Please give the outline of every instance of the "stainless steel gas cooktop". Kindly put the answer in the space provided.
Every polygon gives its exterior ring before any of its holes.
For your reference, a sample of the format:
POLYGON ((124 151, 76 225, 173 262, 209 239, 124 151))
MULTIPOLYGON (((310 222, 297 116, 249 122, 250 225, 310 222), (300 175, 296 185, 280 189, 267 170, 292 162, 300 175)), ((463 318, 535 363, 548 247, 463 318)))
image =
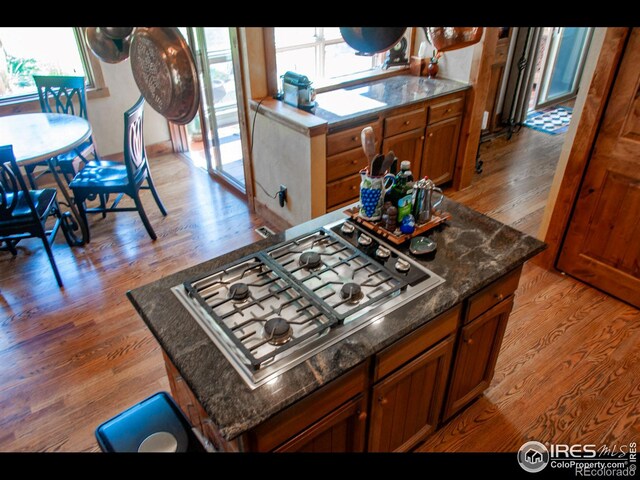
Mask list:
POLYGON ((442 283, 443 279, 393 247, 347 220, 341 220, 304 235, 235 261, 201 277, 195 278, 171 288, 174 293, 242 377, 250 388, 256 388, 375 321, 420 295, 442 283))

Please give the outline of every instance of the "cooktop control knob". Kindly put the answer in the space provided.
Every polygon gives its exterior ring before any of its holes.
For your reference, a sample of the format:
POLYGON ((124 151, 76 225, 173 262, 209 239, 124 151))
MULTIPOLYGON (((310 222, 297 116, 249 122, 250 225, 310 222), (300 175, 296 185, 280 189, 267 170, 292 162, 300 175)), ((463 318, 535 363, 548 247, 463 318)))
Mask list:
POLYGON ((382 259, 386 259, 389 258, 390 254, 390 250, 388 248, 381 246, 379 246, 375 252, 376 256, 382 259))
POLYGON ((348 222, 344 222, 341 227, 341 231, 344 233, 349 234, 353 233, 355 229, 354 225, 348 222))
POLYGON ((409 271, 410 269, 410 263, 400 258, 399 257, 395 265, 396 270, 397 270, 404 273, 409 271))
POLYGON ((358 242, 360 245, 367 246, 371 244, 372 242, 372 238, 369 236, 365 234, 361 234, 358 238, 358 242))

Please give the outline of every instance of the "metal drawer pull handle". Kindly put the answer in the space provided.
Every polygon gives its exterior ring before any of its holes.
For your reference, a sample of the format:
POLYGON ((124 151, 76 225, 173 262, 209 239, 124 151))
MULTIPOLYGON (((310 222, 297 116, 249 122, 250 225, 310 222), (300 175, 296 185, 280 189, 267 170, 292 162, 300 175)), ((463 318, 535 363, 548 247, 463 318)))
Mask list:
POLYGON ((463 342, 469 345, 475 344, 474 343, 474 342, 473 338, 464 338, 463 342))
POLYGON ((409 125, 410 123, 410 121, 408 120, 404 122, 405 125, 409 125))
POLYGON ((428 136, 431 137, 433 136, 433 132, 431 132, 431 134, 430 132, 428 136))
POLYGON ((452 111, 452 110, 453 109, 449 108, 444 112, 448 113, 452 111))
POLYGON ((366 412, 362 412, 359 408, 356 413, 357 415, 358 420, 362 421, 366 420, 367 417, 367 413, 366 412))
POLYGON ((495 297, 498 301, 502 301, 505 297, 504 297, 503 293, 497 293, 494 295, 495 297))
POLYGON ((379 397, 378 400, 379 404, 382 405, 386 405, 388 403, 388 399, 384 397, 379 397))
POLYGON ((357 137, 355 135, 353 138, 352 136, 352 141, 357 141, 357 137))

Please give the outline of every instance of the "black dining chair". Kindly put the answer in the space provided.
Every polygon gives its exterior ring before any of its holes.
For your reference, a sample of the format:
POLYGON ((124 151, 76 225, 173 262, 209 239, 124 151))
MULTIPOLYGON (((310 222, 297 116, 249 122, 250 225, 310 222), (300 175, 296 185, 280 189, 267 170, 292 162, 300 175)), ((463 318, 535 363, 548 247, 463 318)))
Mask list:
POLYGON ((143 118, 144 98, 141 96, 134 106, 124 113, 124 164, 105 166, 87 164, 74 178, 69 185, 73 192, 74 200, 84 221, 87 222, 87 213, 102 213, 124 211, 134 211, 138 212, 150 237, 155 241, 157 237, 147 217, 139 195, 139 189, 149 189, 163 216, 168 215, 155 188, 149 168, 143 136, 143 118), (118 194, 111 206, 102 203, 99 207, 87 208, 84 201, 96 195, 108 198, 112 194, 118 194), (125 194, 133 199, 136 207, 118 207, 119 202, 125 194), (147 185, 142 185, 146 179, 147 185))
MULTIPOLYGON (((43 113, 59 113, 79 116, 88 121, 85 79, 83 76, 45 76, 33 75, 38 95, 40 106, 43 113)), ((63 175, 68 183, 72 180, 76 173, 76 159, 79 159, 82 165, 89 163, 98 163, 103 166, 108 166, 116 162, 99 160, 92 136, 84 143, 72 150, 58 155, 54 160, 59 173, 63 175), (93 160, 87 160, 88 155, 93 155, 93 160)), ((47 160, 39 163, 25 166, 25 171, 32 189, 37 188, 37 179, 49 172, 47 160), (48 167, 35 176, 35 169, 39 166, 48 167)))
POLYGON ((0 245, 5 244, 0 250, 8 250, 15 256, 17 255, 16 244, 26 238, 40 238, 43 243, 59 287, 63 285, 51 248, 61 223, 61 215, 56 199, 56 189, 48 188, 40 190, 30 190, 21 174, 14 155, 12 146, 0 146, 0 245), (53 215, 56 219, 53 229, 47 230, 46 225, 47 219, 53 215))

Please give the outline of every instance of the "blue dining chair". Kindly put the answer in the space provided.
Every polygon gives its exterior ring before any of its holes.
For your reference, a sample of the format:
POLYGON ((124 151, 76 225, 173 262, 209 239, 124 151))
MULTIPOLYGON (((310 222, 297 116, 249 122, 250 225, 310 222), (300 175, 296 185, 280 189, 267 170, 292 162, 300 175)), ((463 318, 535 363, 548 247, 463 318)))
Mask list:
POLYGON ((40 190, 29 190, 24 179, 21 174, 13 152, 13 146, 0 146, 0 245, 5 244, 0 250, 8 250, 15 256, 17 255, 16 244, 24 239, 37 237, 42 240, 57 282, 60 287, 64 286, 53 255, 51 246, 61 225, 61 214, 56 199, 57 190, 53 188, 48 188, 40 190), (46 225, 47 219, 53 215, 56 219, 53 228, 47 230, 46 225))
POLYGON ((139 195, 139 189, 150 189, 155 201, 163 216, 168 215, 160 199, 154 185, 149 168, 143 136, 143 117, 144 99, 142 95, 135 104, 124 113, 124 164, 106 166, 87 164, 68 185, 73 192, 74 200, 83 219, 88 226, 86 213, 100 213, 124 211, 137 211, 150 237, 156 241, 156 235, 147 217, 139 195), (107 197, 112 194, 118 194, 111 206, 106 206, 102 200, 100 207, 87 208, 84 201, 98 195, 102 199, 107 197), (133 199, 136 207, 118 207, 119 202, 125 194, 133 199), (142 186, 146 179, 147 186, 142 186))
MULTIPOLYGON (((33 78, 37 89, 40 106, 43 113, 59 113, 79 116, 88 121, 87 108, 85 77, 81 76, 44 76, 34 75, 33 78)), ((98 163, 105 167, 118 162, 99 160, 92 136, 87 141, 74 149, 56 156, 54 162, 59 173, 63 175, 68 183, 72 180, 77 171, 75 165, 77 158, 84 165, 90 162, 98 163), (95 159, 90 161, 86 158, 90 154, 95 159)), ((24 167, 30 184, 33 189, 37 188, 37 180, 40 176, 49 173, 48 163, 46 161, 24 167), (35 168, 43 165, 46 169, 34 176, 35 168)))

